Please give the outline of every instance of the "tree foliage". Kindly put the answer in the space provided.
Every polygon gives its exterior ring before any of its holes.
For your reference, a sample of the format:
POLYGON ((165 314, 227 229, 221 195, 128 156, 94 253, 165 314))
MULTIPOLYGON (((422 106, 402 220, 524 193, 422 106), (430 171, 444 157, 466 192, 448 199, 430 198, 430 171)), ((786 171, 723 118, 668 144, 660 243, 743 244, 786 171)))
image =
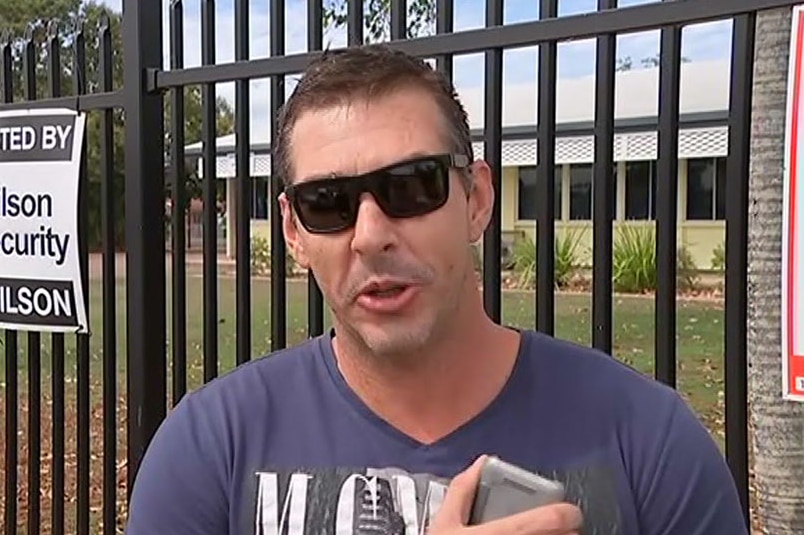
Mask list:
MULTIPOLYGON (((661 62, 661 58, 659 54, 655 54, 655 55, 642 58, 639 63, 645 68, 655 68, 660 66, 661 62)), ((616 69, 618 71, 631 71, 634 67, 634 62, 632 56, 626 56, 618 59, 616 69)), ((686 63, 691 61, 689 58, 681 56, 681 63, 686 63)))
POLYGON ((0 28, 7 30, 13 35, 22 35, 30 27, 37 31, 45 29, 49 21, 54 20, 68 21, 72 22, 74 18, 81 10, 81 0, 4 0, 0 5, 0 28))
MULTIPOLYGON (((383 42, 390 40, 390 0, 366 0, 364 9, 365 43, 371 43, 383 42)), ((435 0, 410 0, 408 7, 407 26, 407 38, 414 38, 435 34, 436 6, 435 0)), ((324 6, 324 27, 341 28, 347 26, 347 0, 329 0, 324 6)), ((635 69, 635 60, 630 56, 626 56, 617 59, 616 71, 629 71, 635 69)), ((660 54, 640 58, 639 63, 644 68, 651 68, 660 66, 660 54)), ((681 57, 682 63, 689 62, 689 58, 681 57)))
MULTIPOLYGON (((56 22, 60 47, 60 96, 75 96, 74 47, 80 29, 85 43, 86 73, 81 79, 86 83, 86 92, 94 93, 102 90, 100 71, 100 40, 102 24, 109 24, 112 59, 112 90, 120 90, 123 85, 123 55, 121 31, 122 14, 94 1, 83 3, 79 0, 1 0, 0 5, 0 33, 5 33, 12 46, 13 76, 13 101, 23 101, 27 95, 22 58, 26 47, 26 37, 31 38, 35 49, 36 63, 36 99, 46 98, 52 95, 47 66, 48 55, 47 38, 50 24, 56 22)), ((101 163, 102 110, 87 113, 87 159, 90 248, 96 248, 100 242, 101 184, 104 178, 101 163)), ((124 246, 125 189, 124 150, 124 118, 121 110, 113 110, 112 125, 114 160, 111 181, 115 192, 116 240, 118 247, 124 246)), ((184 135, 187 145, 202 140, 202 114, 203 104, 199 87, 184 87, 185 103, 184 135)), ((227 101, 219 97, 216 103, 218 136, 228 134, 234 131, 234 114, 227 101)), ((192 197, 200 194, 196 171, 188 168, 186 175, 188 195, 192 197)), ((165 98, 165 149, 170 147, 170 98, 165 98)), ((166 165, 170 164, 170 155, 166 153, 166 165)))
MULTIPOLYGON (((366 0, 364 7, 364 17, 366 30, 365 43, 388 41, 390 37, 390 0, 366 0)), ((436 6, 434 0, 409 0, 408 4, 407 29, 407 37, 411 38, 432 35, 435 31, 436 6)), ((347 23, 347 0, 328 0, 323 7, 324 17, 324 27, 344 27, 347 23)))

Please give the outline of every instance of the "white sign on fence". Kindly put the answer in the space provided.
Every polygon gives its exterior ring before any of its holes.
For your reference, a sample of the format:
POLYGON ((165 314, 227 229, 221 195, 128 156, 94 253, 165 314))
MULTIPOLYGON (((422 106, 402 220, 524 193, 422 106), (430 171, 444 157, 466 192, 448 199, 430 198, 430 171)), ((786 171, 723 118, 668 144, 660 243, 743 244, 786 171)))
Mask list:
POLYGON ((804 401, 804 205, 804 6, 796 6, 793 11, 787 96, 783 222, 782 265, 782 346, 783 398, 791 400, 804 401))
POLYGON ((79 257, 78 217, 79 213, 78 196, 80 160, 85 131, 85 115, 66 109, 0 111, 0 328, 27 330, 86 333, 88 329, 79 257))

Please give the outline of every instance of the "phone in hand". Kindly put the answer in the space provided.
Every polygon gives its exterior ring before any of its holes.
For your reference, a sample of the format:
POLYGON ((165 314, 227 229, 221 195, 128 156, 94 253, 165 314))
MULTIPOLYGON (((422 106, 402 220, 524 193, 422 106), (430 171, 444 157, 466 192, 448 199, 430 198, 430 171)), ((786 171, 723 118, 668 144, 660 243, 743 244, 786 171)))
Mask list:
POLYGON ((541 506, 563 502, 565 498, 565 489, 563 484, 546 478, 504 461, 498 457, 490 456, 484 464, 469 520, 470 526, 484 523, 541 506))

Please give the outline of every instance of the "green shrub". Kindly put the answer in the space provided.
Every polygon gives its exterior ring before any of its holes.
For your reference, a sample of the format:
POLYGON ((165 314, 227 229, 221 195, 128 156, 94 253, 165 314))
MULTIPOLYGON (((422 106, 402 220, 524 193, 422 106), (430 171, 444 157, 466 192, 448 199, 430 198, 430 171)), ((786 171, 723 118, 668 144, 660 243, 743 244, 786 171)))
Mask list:
POLYGON ((531 288, 535 285, 536 263, 536 252, 534 243, 528 235, 515 239, 512 249, 511 262, 512 269, 516 276, 516 286, 524 288, 531 288))
MULTIPOLYGON (((271 248, 268 240, 261 236, 252 236, 251 241, 251 272, 253 275, 266 276, 270 274, 271 266, 271 248)), ((294 276, 299 271, 298 267, 289 251, 286 248, 286 276, 294 276)))
POLYGON ((579 253, 578 251, 584 231, 578 231, 574 230, 566 233, 565 237, 557 237, 555 244, 555 249, 554 274, 556 285, 563 288, 567 286, 575 273, 579 263, 579 253))
POLYGON ((677 290, 692 290, 696 288, 700 282, 699 277, 698 270, 691 253, 687 247, 682 247, 677 250, 677 290))
POLYGON ((723 242, 719 243, 713 251, 711 262, 711 266, 713 270, 720 271, 724 271, 726 267, 726 257, 725 246, 723 242))
MULTIPOLYGON (((579 248, 583 232, 570 231, 564 236, 557 236, 555 241, 554 254, 554 279, 556 287, 561 288, 566 287, 575 273, 579 263, 579 248)), ((512 253, 512 267, 517 277, 516 285, 524 288, 531 288, 535 285, 537 264, 537 256, 534 242, 527 234, 525 237, 519 238, 514 242, 512 253)))
POLYGON ((266 275, 270 273, 271 263, 270 245, 267 239, 261 236, 252 236, 251 241, 251 271, 253 275, 266 275))
POLYGON ((612 272, 614 289, 619 292, 632 293, 638 293, 656 289, 657 276, 656 270, 655 237, 651 227, 641 227, 621 226, 616 233, 613 245, 612 272))
MULTIPOLYGON (((616 234, 613 246, 613 284, 615 291, 626 293, 641 293, 655 291, 657 287, 657 266, 655 229, 651 226, 637 227, 629 226, 620 226, 616 234)), ((676 256, 677 288, 687 290, 694 288, 697 284, 698 280, 697 270, 692 257, 688 249, 682 246, 678 248, 676 256)))

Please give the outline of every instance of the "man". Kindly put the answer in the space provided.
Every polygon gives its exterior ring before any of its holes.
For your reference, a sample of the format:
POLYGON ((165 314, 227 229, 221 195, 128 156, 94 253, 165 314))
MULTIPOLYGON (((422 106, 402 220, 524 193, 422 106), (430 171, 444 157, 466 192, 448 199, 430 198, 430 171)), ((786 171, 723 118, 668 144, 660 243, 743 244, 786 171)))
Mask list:
POLYGON ((707 432, 676 393, 599 352, 530 331, 520 331, 495 324, 485 314, 473 267, 471 248, 489 224, 495 193, 489 165, 473 156, 466 114, 450 83, 423 62, 377 45, 330 52, 311 65, 284 108, 274 155, 287 189, 280 199, 285 240, 296 262, 314 272, 333 314, 333 332, 252 362, 188 395, 165 420, 148 449, 133 488, 128 534, 323 534, 330 533, 438 534, 746 535, 735 487, 723 458, 707 432), (567 503, 544 506, 483 525, 466 526, 483 458, 487 453, 566 484, 567 503))

